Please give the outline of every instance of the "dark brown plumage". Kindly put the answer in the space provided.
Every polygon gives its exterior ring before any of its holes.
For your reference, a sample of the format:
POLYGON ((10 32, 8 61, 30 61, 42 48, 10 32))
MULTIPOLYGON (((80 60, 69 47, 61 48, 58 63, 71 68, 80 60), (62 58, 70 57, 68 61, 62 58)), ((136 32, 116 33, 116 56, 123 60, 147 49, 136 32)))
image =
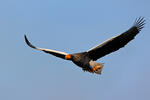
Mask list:
POLYGON ((97 46, 85 52, 77 53, 73 54, 69 54, 67 53, 54 50, 48 49, 38 48, 34 46, 30 43, 25 34, 25 41, 29 47, 39 50, 41 50, 45 52, 64 59, 73 61, 74 63, 80 67, 85 71, 90 71, 88 72, 94 73, 101 74, 102 69, 104 64, 100 63, 93 62, 100 58, 106 55, 119 49, 123 47, 135 37, 141 30, 144 26, 145 22, 144 18, 141 18, 141 17, 137 19, 134 24, 130 29, 123 33, 117 36, 113 37, 109 39, 97 46))

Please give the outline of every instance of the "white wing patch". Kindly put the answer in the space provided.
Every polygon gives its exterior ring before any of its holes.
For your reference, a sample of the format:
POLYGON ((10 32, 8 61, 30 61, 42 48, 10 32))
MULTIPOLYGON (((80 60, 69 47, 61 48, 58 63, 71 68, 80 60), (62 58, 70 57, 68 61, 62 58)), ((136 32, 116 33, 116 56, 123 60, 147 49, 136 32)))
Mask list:
POLYGON ((88 52, 101 47, 110 41, 111 41, 118 36, 113 36, 115 37, 112 37, 98 45, 95 46, 87 51, 88 52))
POLYGON ((45 51, 53 52, 64 55, 67 55, 68 53, 63 52, 50 49, 38 48, 37 47, 34 49, 45 51))
POLYGON ((62 55, 69 55, 67 53, 63 52, 50 49, 40 48, 36 47, 29 42, 26 36, 27 35, 24 35, 25 41, 27 44, 29 46, 34 49, 41 50, 42 51, 46 51, 50 53, 54 53, 62 55))

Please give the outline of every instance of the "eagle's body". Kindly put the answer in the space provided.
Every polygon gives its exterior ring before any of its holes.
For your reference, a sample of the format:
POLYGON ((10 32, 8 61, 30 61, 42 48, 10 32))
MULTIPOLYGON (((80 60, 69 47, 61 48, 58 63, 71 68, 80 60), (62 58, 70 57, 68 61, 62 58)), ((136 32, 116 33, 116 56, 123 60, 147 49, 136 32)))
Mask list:
POLYGON ((77 65, 81 67, 88 66, 89 66, 89 63, 88 63, 90 60, 88 56, 88 53, 86 52, 81 52, 83 53, 79 53, 71 54, 72 58, 71 56, 72 59, 71 60, 77 65))
POLYGON ((123 47, 137 35, 141 30, 144 27, 145 21, 144 19, 140 17, 140 18, 137 19, 134 24, 130 29, 123 33, 117 36, 111 38, 105 41, 99 45, 94 47, 91 49, 87 51, 79 53, 70 54, 63 52, 50 49, 48 49, 38 48, 32 45, 28 40, 26 36, 25 35, 25 40, 28 45, 32 48, 39 50, 41 50, 45 52, 53 55, 57 57, 59 57, 63 59, 70 60, 74 63, 80 67, 85 71, 87 71, 93 73, 101 74, 102 69, 103 67, 103 63, 96 63, 95 61, 100 58, 106 55, 119 49, 123 47))

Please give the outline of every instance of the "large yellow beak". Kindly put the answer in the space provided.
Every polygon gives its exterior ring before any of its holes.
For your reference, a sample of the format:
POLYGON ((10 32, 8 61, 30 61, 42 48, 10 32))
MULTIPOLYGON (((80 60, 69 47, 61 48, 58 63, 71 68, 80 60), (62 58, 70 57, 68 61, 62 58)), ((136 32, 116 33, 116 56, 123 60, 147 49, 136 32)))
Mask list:
POLYGON ((67 60, 71 60, 71 54, 70 56, 69 54, 65 56, 66 61, 67 60))
POLYGON ((97 65, 92 68, 94 70, 92 71, 98 74, 101 74, 103 68, 103 64, 99 64, 101 65, 97 65))

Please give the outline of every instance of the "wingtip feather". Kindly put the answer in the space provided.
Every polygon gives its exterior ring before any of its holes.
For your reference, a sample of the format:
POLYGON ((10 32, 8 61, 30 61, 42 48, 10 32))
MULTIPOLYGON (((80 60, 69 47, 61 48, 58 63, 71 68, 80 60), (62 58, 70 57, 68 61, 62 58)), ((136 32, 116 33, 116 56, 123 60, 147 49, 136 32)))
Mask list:
POLYGON ((134 25, 134 27, 137 27, 138 31, 142 31, 141 30, 143 27, 144 29, 145 21, 144 17, 138 17, 140 18, 136 18, 134 25))
POLYGON ((27 38, 27 36, 25 34, 24 37, 26 44, 32 48, 36 49, 36 47, 31 44, 27 38))

